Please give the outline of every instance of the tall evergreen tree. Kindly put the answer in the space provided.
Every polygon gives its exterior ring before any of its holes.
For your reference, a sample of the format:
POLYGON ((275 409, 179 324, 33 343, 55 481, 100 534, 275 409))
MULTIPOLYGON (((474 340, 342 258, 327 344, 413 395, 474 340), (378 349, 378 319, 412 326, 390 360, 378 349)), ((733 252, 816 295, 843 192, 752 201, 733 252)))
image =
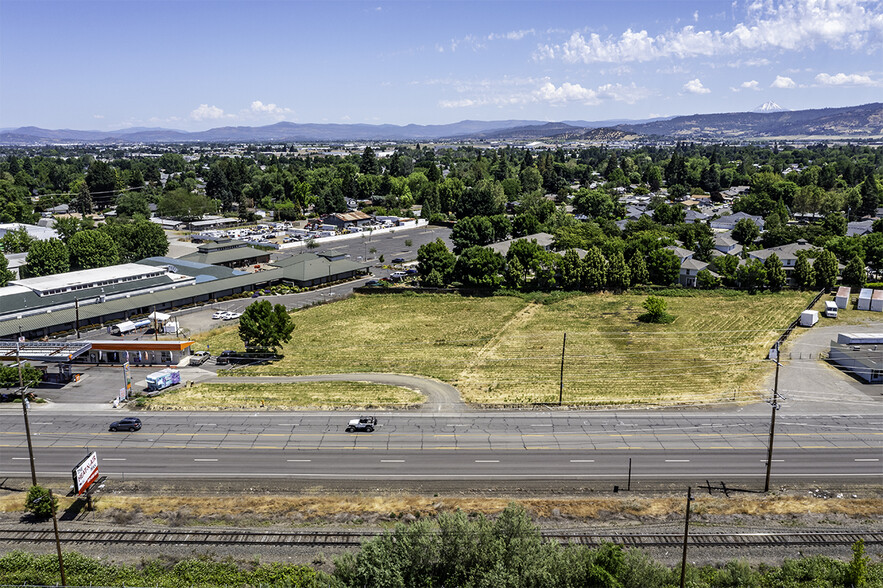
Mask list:
POLYGON ((631 284, 631 272, 621 251, 615 251, 608 259, 609 263, 608 267, 607 288, 616 292, 621 292, 628 289, 631 284))
POLYGON ((867 272, 864 260, 856 254, 846 265, 842 273, 842 284, 861 288, 865 286, 867 279, 867 272))
POLYGON ((649 275, 643 254, 639 251, 635 251, 635 252, 630 259, 628 265, 631 276, 631 281, 632 285, 645 284, 649 283, 649 275))
POLYGON ((837 259, 834 253, 825 249, 818 255, 813 264, 816 288, 821 289, 828 290, 836 284, 838 275, 838 264, 837 259))
POLYGON ((794 284, 798 289, 803 290, 811 288, 815 285, 815 275, 813 267, 808 258, 807 253, 802 251, 797 253, 797 260, 793 274, 794 284))
POLYGON ((775 292, 782 290, 786 286, 787 278, 783 268, 783 264, 777 255, 773 252, 764 262, 764 268, 766 272, 766 279, 769 289, 775 292))

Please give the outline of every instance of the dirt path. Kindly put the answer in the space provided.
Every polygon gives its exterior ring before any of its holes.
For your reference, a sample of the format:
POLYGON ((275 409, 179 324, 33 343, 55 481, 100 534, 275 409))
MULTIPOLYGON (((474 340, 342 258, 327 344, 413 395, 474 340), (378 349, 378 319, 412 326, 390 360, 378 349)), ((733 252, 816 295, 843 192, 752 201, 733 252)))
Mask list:
POLYGON ((517 330, 523 325, 528 322, 540 307, 537 303, 531 303, 517 313, 499 329, 497 333, 478 351, 460 374, 455 382, 460 390, 481 385, 476 380, 480 375, 473 370, 476 366, 484 362, 486 358, 493 357, 509 332, 513 330, 517 330))

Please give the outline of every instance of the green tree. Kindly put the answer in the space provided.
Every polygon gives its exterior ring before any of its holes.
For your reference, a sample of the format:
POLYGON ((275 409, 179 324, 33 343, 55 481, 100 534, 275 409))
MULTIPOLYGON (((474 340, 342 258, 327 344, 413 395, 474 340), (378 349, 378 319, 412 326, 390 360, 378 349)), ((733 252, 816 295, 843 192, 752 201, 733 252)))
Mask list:
POLYGON ((787 277, 784 271, 782 262, 776 254, 772 253, 764 262, 764 266, 767 284, 771 291, 777 292, 783 289, 787 283, 787 277))
POLYGON ((64 273, 70 271, 69 251, 61 239, 50 239, 43 241, 36 241, 30 248, 26 259, 27 265, 24 269, 29 277, 34 277, 64 273))
POLYGON ((591 292, 602 290, 607 285, 608 271, 608 263, 600 249, 598 247, 593 246, 587 252, 583 260, 582 267, 582 286, 583 290, 591 292))
POLYGON ((157 216, 189 222, 201 219, 203 215, 213 213, 217 210, 213 201, 202 195, 191 192, 184 188, 178 188, 162 195, 157 205, 157 216))
POLYGON ((627 291, 631 284, 631 272, 622 252, 618 250, 608 257, 609 258, 607 288, 615 292, 627 291))
POLYGON ((793 278, 795 286, 801 290, 812 288, 816 283, 814 267, 809 261, 808 255, 804 250, 797 252, 797 259, 793 273, 793 278))
POLYGON ((14 229, 8 230, 0 239, 0 244, 4 253, 21 253, 28 252, 30 248, 35 241, 27 232, 24 226, 20 225, 14 229))
POLYGON ((500 214, 489 217, 488 218, 492 226, 493 234, 493 241, 502 241, 508 238, 512 231, 512 223, 507 216, 503 214, 500 214))
POLYGON ((434 241, 423 245, 419 248, 417 256, 418 264, 418 273, 422 284, 433 287, 440 287, 450 282, 456 259, 455 255, 449 251, 444 242, 439 238, 434 241))
POLYGON ((752 219, 744 218, 738 221, 732 231, 732 236, 734 240, 744 246, 754 242, 760 235, 760 230, 752 219))
POLYGON ((847 567, 845 576, 845 585, 855 588, 864 588, 866 585, 868 566, 870 562, 870 558, 865 556, 864 543, 863 539, 860 539, 852 545, 853 557, 847 567))
POLYGON ((12 271, 8 270, 8 261, 6 257, 0 252, 0 287, 6 286, 10 280, 14 279, 14 275, 12 271))
POLYGON ((163 230, 159 225, 143 218, 131 223, 108 223, 100 227, 99 230, 109 235, 117 245, 119 252, 119 263, 130 263, 151 257, 164 256, 168 253, 169 243, 163 230))
POLYGON ((76 211, 85 216, 91 214, 93 211, 93 202, 90 190, 88 185, 85 181, 80 183, 74 202, 74 207, 76 211))
POLYGON ((150 218, 150 212, 147 200, 144 195, 138 192, 128 192, 120 195, 117 200, 116 212, 118 217, 132 218, 139 216, 146 218, 150 218))
POLYGON ((594 219, 603 218, 615 219, 619 210, 618 204, 611 195, 601 190, 596 189, 592 190, 586 189, 580 189, 574 196, 572 204, 576 212, 590 217, 594 219))
POLYGON ((362 174, 371 174, 376 175, 380 173, 380 165, 377 159, 374 151, 370 146, 366 146, 361 156, 359 171, 362 174))
POLYGON ((638 317, 638 320, 649 323, 669 323, 673 321, 674 317, 667 313, 667 303, 664 298, 649 295, 642 305, 647 312, 638 317))
POLYGON ((652 283, 659 285, 669 285, 677 283, 680 271, 680 262, 677 257, 671 250, 665 249, 657 249, 650 253, 647 259, 647 269, 652 283))
POLYGON ((116 170, 107 163, 96 159, 89 167, 88 173, 86 174, 85 181, 92 199, 101 209, 113 203, 118 179, 116 170))
POLYGON ((867 280, 867 273, 864 260, 856 254, 846 265, 842 273, 842 282, 843 284, 860 288, 864 287, 867 280))
POLYGON ((93 227, 91 219, 85 222, 77 217, 71 216, 56 218, 55 223, 53 227, 57 232, 62 241, 67 243, 72 236, 78 232, 93 227))
POLYGON ((97 230, 87 230, 76 233, 68 242, 68 248, 70 256, 70 264, 72 269, 79 270, 103 267, 117 264, 119 260, 119 251, 115 242, 108 234, 97 230))
POLYGON ((725 255, 714 258, 713 263, 715 270, 721 277, 724 284, 728 286, 732 286, 735 284, 736 274, 739 264, 739 257, 732 255, 725 255))
POLYGON ((474 187, 466 189, 457 201, 456 210, 458 218, 463 218, 471 216, 490 216, 503 213, 506 200, 504 191, 499 183, 493 180, 481 180, 474 187))
POLYGON ((566 290, 577 290, 581 288, 582 282, 582 261, 577 252, 573 249, 568 249, 565 253, 560 264, 561 278, 561 287, 566 290))
POLYGON ((494 290, 500 287, 501 281, 500 275, 505 263, 503 257, 498 253, 484 247, 474 246, 464 250, 455 263, 454 272, 455 278, 462 283, 465 288, 472 288, 494 290))
POLYGON ((736 274, 736 280, 741 288, 752 293, 765 289, 767 278, 764 263, 757 259, 752 259, 738 267, 736 274))
POLYGON ((629 260, 629 264, 628 265, 631 277, 631 282, 633 285, 646 284, 649 282, 649 274, 643 254, 639 251, 635 251, 629 260))
POLYGON ((460 220, 455 224, 451 233, 451 240, 454 245, 454 253, 457 254, 466 249, 473 246, 483 246, 492 243, 494 239, 494 229, 490 220, 486 217, 467 217, 460 220))
POLYGON ((45 519, 51 517, 57 506, 57 499, 53 496, 51 500, 49 490, 39 485, 34 485, 29 488, 26 498, 25 509, 36 517, 45 519))
POLYGON ((699 289, 706 290, 717 289, 721 284, 721 279, 713 273, 707 269, 702 269, 697 273, 696 284, 699 289))
POLYGON ((240 318, 239 335, 245 346, 246 350, 269 351, 276 351, 281 345, 290 341, 295 326, 289 314, 284 305, 280 304, 272 305, 268 300, 262 300, 253 303, 247 307, 240 318))
POLYGON ((836 284, 838 275, 838 264, 836 256, 830 251, 824 249, 817 257, 813 264, 816 288, 821 289, 828 290, 836 284))

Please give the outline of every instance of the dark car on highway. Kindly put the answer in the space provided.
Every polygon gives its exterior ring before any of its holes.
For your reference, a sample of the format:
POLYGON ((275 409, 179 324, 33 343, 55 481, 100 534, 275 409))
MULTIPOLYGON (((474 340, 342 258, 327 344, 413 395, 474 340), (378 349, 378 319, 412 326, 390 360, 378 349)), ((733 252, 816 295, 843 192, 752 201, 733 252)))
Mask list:
POLYGON ((400 257, 399 257, 392 259, 392 263, 396 264, 400 264, 405 262, 405 259, 400 257))
POLYGON ((109 427, 110 432, 115 432, 119 430, 136 431, 141 429, 142 425, 140 419, 133 417, 127 417, 112 423, 109 427))

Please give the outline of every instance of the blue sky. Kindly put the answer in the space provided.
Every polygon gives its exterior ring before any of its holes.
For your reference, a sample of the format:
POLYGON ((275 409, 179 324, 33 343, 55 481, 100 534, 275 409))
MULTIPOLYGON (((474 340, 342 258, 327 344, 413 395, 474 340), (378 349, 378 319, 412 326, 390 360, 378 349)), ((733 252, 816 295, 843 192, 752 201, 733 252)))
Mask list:
POLYGON ((883 101, 883 0, 833 0, 519 1, 324 1, 196 0, 167 2, 146 0, 82 1, 1 0, 0 5, 0 128, 24 126, 109 130, 137 126, 200 130, 218 126, 271 124, 283 120, 302 123, 441 124, 467 119, 602 120, 750 110, 770 99, 791 110, 883 101))

